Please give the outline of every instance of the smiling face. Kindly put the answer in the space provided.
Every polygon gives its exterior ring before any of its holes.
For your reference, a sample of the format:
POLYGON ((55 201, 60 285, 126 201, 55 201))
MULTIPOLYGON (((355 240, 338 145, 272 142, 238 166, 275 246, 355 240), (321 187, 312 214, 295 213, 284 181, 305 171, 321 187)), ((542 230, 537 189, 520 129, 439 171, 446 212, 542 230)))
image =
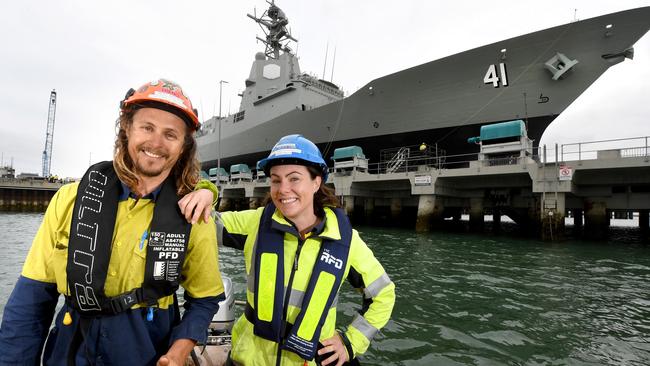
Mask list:
POLYGON ((128 142, 128 153, 134 165, 135 173, 144 179, 149 178, 165 179, 176 163, 182 152, 187 127, 184 121, 174 114, 156 108, 141 108, 134 114, 132 124, 126 131, 128 142))
POLYGON ((297 227, 300 230, 313 224, 316 219, 314 212, 314 195, 319 189, 322 180, 319 175, 312 179, 308 169, 302 165, 277 165, 270 168, 271 184, 271 198, 276 207, 280 210, 284 217, 292 221, 297 227))

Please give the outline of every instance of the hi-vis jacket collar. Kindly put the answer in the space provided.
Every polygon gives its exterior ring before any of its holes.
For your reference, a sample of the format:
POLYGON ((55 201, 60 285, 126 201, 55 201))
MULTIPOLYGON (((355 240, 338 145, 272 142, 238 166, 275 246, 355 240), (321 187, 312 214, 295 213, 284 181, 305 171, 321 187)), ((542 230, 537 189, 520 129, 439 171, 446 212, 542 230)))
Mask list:
MULTIPOLYGON (((334 212, 330 208, 326 207, 324 209, 325 213, 325 217, 321 223, 316 227, 315 236, 332 240, 341 240, 339 229, 338 221, 334 212), (318 227, 322 225, 322 230, 318 227)), ((296 229, 282 214, 277 208, 272 217, 273 221, 271 227, 278 230, 289 233, 299 238, 300 236, 296 229)))
MULTIPOLYGON (((126 184, 121 181, 120 180, 122 190, 120 195, 119 197, 119 201, 123 201, 129 199, 127 198, 131 197, 135 199, 138 199, 137 195, 133 192, 130 189, 126 184)), ((145 196, 140 198, 153 200, 155 202, 157 199, 162 187, 162 183, 153 191, 145 196)))

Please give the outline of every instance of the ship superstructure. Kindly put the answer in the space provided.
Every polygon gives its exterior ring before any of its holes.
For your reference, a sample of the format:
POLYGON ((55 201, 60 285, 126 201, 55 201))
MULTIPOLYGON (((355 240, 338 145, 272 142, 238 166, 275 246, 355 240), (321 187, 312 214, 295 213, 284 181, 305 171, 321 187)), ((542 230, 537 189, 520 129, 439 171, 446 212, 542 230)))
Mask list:
POLYGON ((373 80, 346 98, 336 85, 301 72, 297 58, 288 46, 289 41, 297 41, 287 30, 288 18, 272 1, 268 10, 259 18, 249 14, 265 31, 265 52, 256 53, 250 75, 246 80, 239 112, 224 118, 215 117, 205 122, 199 138, 199 153, 204 169, 216 166, 218 159, 223 167, 243 162, 254 168, 256 162, 265 157, 274 143, 285 134, 300 133, 318 144, 326 157, 330 157, 335 148, 354 145, 360 146, 371 162, 379 162, 381 149, 425 143, 436 146, 450 154, 477 152, 477 147, 466 143, 467 138, 478 134, 481 126, 489 123, 521 119, 525 121, 529 137, 538 143, 547 126, 601 75, 610 67, 633 56, 632 45, 650 29, 650 7, 639 8, 574 22, 483 46, 404 70, 373 80))
MULTIPOLYGON (((219 138, 219 124, 221 123, 223 140, 293 110, 306 111, 343 99, 344 94, 335 84, 301 72, 298 59, 288 45, 290 41, 298 42, 287 29, 288 20, 280 8, 271 2, 270 8, 259 17, 248 14, 250 18, 257 22, 265 33, 266 38, 256 38, 265 44, 265 51, 256 54, 249 76, 245 81, 245 89, 241 96, 240 111, 224 118, 214 117, 204 122, 200 135, 219 138)), ((205 137, 200 140, 202 146, 209 138, 205 137)), ((209 153, 201 153, 207 156, 214 155, 209 153)))

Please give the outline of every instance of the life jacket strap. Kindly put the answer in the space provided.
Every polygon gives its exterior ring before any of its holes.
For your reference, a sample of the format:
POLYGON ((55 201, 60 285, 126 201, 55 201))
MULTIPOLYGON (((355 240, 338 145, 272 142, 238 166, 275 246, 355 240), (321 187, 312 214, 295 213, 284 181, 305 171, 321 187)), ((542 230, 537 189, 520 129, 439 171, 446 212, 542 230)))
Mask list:
MULTIPOLYGON (((252 306, 247 302, 246 303, 244 311, 244 314, 246 318, 251 324, 255 324, 255 318, 256 320, 255 312, 252 306)), ((293 324, 285 321, 282 323, 284 323, 282 327, 283 331, 281 335, 281 339, 285 339, 290 333, 292 329, 293 325, 293 324)))
POLYGON ((141 288, 138 288, 131 291, 108 299, 109 306, 113 314, 118 314, 123 312, 128 309, 130 309, 133 305, 144 302, 142 294, 143 292, 141 288))

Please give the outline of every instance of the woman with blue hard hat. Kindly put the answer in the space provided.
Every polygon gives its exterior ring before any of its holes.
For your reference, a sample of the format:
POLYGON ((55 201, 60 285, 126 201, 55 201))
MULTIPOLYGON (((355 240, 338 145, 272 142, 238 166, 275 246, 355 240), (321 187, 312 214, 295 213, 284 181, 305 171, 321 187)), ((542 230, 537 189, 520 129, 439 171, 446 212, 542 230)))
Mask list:
POLYGON ((298 134, 283 137, 275 144, 268 157, 260 162, 260 167, 270 179, 270 196, 265 206, 254 210, 222 213, 218 215, 217 232, 220 244, 243 250, 247 277, 246 309, 233 327, 232 346, 229 362, 236 365, 330 365, 357 364, 356 357, 366 351, 372 339, 389 320, 395 301, 395 286, 379 262, 351 225, 332 190, 325 186, 329 170, 315 143, 298 134), (339 289, 346 279, 363 294, 362 306, 351 323, 340 329, 336 323, 336 310, 339 289))

